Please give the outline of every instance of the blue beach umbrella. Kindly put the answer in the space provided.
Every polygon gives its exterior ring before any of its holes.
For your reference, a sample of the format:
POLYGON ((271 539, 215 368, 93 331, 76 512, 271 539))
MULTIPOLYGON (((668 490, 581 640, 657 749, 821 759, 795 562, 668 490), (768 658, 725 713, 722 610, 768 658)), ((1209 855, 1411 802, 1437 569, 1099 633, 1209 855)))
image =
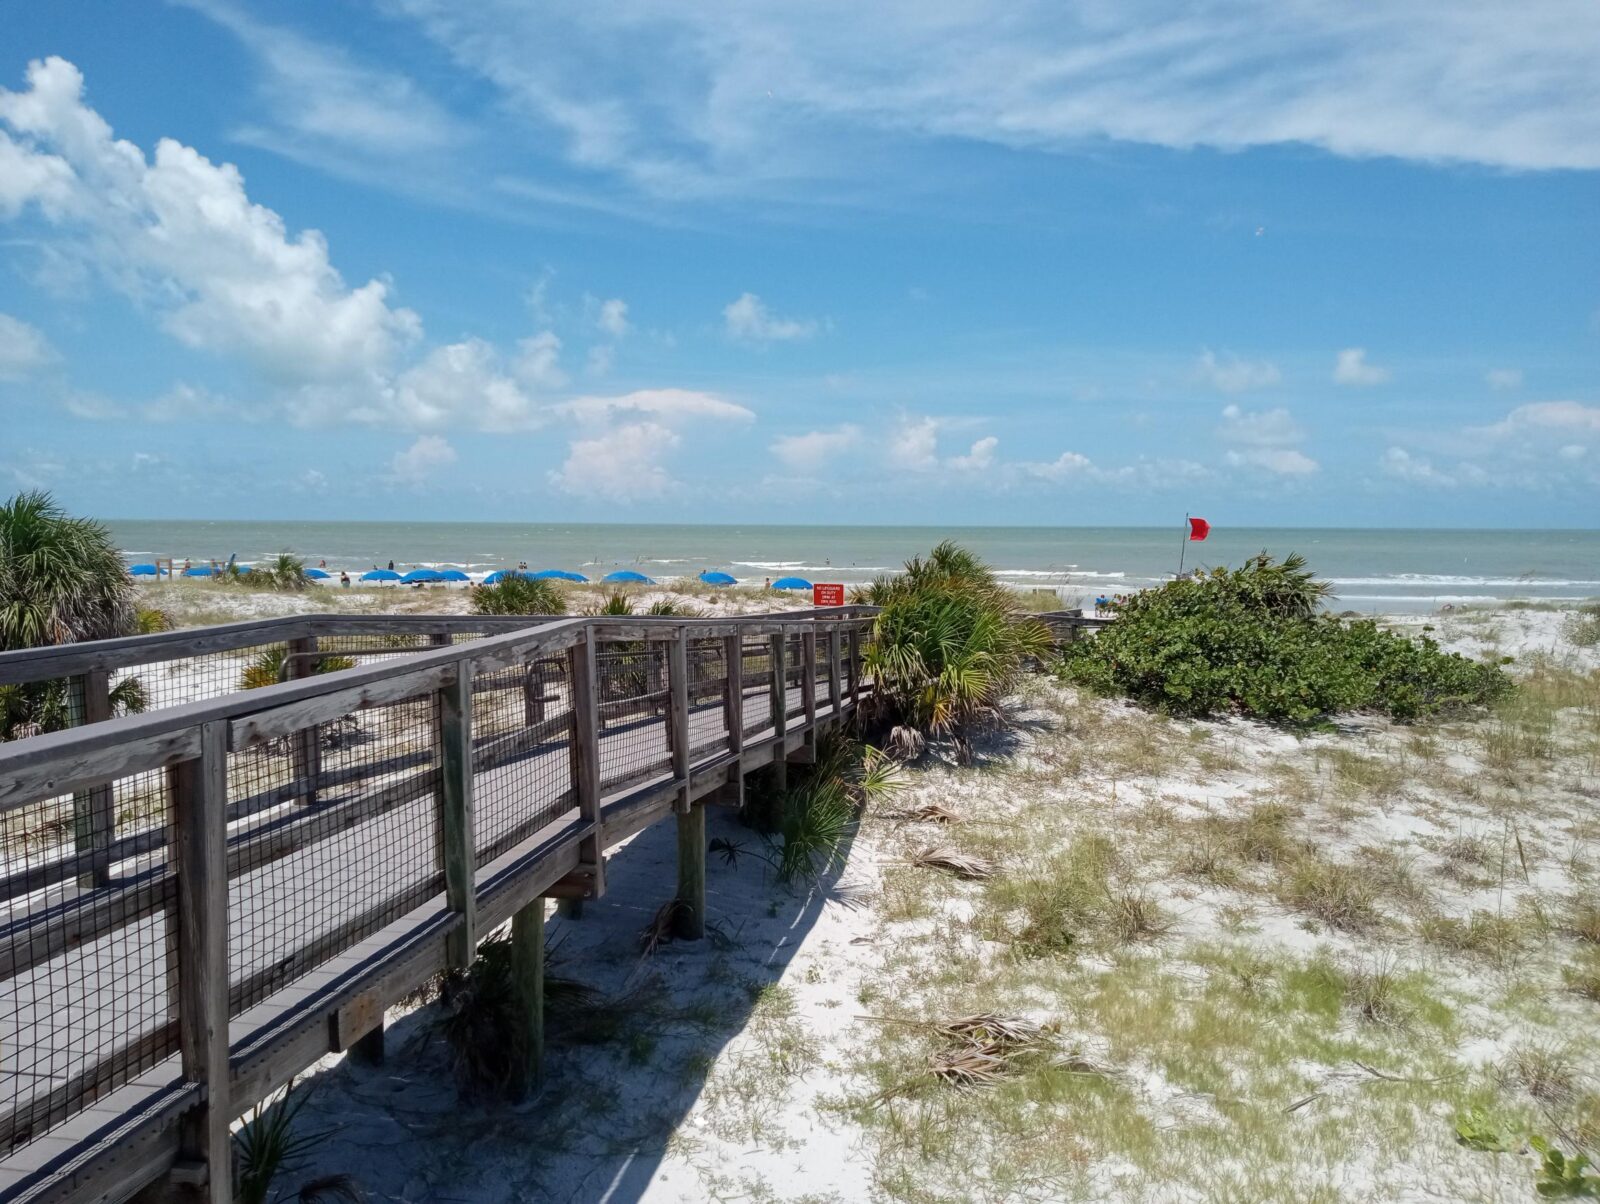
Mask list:
POLYGON ((130 566, 129 573, 136 576, 155 576, 159 575, 160 571, 156 565, 152 564, 139 564, 130 566))
POLYGON ((393 570, 383 569, 375 569, 362 574, 359 580, 364 581, 374 581, 378 582, 397 581, 401 580, 401 575, 393 570))
POLYGON ((331 575, 326 571, 319 568, 309 568, 305 570, 305 575, 309 578, 319 580, 328 579, 331 575))
POLYGON ((187 577, 209 577, 213 575, 212 568, 208 565, 197 565, 183 570, 182 576, 187 577))
POLYGON ((605 583, 634 583, 652 585, 656 584, 651 578, 639 572, 628 570, 618 570, 606 575, 601 579, 605 583))
POLYGON ((809 590, 813 588, 811 582, 796 576, 786 576, 772 582, 772 588, 780 590, 809 590))
POLYGON ((730 575, 719 571, 708 571, 700 574, 698 579, 703 583, 715 586, 731 586, 737 584, 737 579, 730 575))
POLYGON ((498 570, 487 575, 483 580, 483 584, 488 585, 493 585, 506 578, 518 575, 517 570, 498 570))
POLYGON ((453 582, 464 582, 470 579, 466 573, 458 569, 448 569, 439 572, 438 577, 440 580, 453 582))
POLYGON ((442 574, 436 570, 430 569, 417 569, 409 572, 400 578, 401 583, 408 584, 435 582, 442 580, 442 574))
POLYGON ((528 574, 532 579, 561 580, 576 583, 587 583, 588 578, 578 573, 556 569, 546 569, 528 574))

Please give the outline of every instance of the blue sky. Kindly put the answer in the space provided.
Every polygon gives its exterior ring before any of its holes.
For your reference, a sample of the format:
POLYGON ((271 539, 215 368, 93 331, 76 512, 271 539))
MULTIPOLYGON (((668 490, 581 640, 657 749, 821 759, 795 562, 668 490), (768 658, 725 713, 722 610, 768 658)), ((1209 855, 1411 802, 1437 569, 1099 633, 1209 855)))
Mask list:
POLYGON ((111 517, 382 518, 527 520, 1166 523, 1187 510, 1236 524, 1595 526, 1600 500, 1600 12, 1592 2, 1318 5, 1256 0, 1195 4, 1018 2, 1000 19, 977 0, 737 6, 352 0, 337 5, 203 0, 136 6, 63 2, 10 8, 0 56, 0 491, 42 485, 72 508, 111 517))

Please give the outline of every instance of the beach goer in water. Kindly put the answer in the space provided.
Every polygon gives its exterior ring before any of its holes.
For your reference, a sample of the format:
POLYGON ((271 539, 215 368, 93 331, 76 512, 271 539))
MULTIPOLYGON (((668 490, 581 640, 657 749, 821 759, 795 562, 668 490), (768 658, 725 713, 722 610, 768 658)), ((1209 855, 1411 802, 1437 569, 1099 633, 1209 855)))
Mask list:
POLYGON ((318 568, 327 569, 327 563, 325 558, 319 560, 318 568))
POLYGON ((395 567, 395 563, 391 558, 388 562, 387 567, 389 571, 393 571, 395 567))

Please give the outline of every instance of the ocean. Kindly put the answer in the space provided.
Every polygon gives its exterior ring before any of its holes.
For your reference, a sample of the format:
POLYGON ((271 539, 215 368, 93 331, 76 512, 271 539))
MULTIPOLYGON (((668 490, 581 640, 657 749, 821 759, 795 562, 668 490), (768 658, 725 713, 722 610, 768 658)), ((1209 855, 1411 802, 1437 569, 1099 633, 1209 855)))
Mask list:
POLYGON ((394 561, 398 569, 456 567, 474 575, 526 561, 530 567, 572 569, 593 578, 623 567, 661 580, 717 568, 751 584, 786 575, 850 584, 893 570, 908 558, 949 537, 977 552, 1012 586, 1053 589, 1069 607, 1105 594, 1128 593, 1171 578, 1183 553, 1185 568, 1235 563, 1263 549, 1276 555, 1301 552, 1318 575, 1333 581, 1338 608, 1375 612, 1416 611, 1509 600, 1572 600, 1600 596, 1600 530, 1459 530, 1236 528, 1216 525, 1204 543, 1183 543, 1178 529, 1087 527, 927 527, 590 524, 169 521, 124 520, 107 524, 132 563, 158 557, 259 561, 286 549, 314 564, 360 571, 394 561))

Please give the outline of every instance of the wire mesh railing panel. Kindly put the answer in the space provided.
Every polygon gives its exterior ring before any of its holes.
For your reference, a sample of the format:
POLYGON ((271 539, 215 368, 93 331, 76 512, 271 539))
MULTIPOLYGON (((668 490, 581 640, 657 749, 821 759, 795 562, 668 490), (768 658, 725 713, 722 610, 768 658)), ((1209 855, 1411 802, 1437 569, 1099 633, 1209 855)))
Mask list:
POLYGON ((499 856, 575 807, 573 772, 574 728, 569 661, 565 655, 475 674, 473 682, 472 725, 474 772, 473 789, 476 861, 479 866, 499 856))
POLYGON ((772 665, 770 641, 764 638, 742 640, 741 645, 743 688, 744 696, 742 706, 745 736, 753 735, 773 726, 773 715, 771 701, 772 665))
POLYGON ((32 1140, 104 1095, 153 1067, 177 1050, 177 1034, 171 1011, 168 910, 176 904, 176 886, 167 862, 172 836, 164 772, 115 780, 93 791, 32 804, 0 815, 0 838, 12 890, 0 906, 0 954, 7 976, 0 983, 0 1154, 32 1140), (22 889, 29 874, 55 862, 85 828, 83 806, 108 801, 145 807, 144 828, 152 837, 148 851, 114 862, 104 855, 93 872, 32 890, 22 889))
POLYGON ((309 661, 311 669, 296 669, 298 675, 349 668, 355 665, 366 666, 404 658, 439 647, 449 646, 452 641, 448 635, 422 632, 375 634, 321 635, 316 642, 317 659, 309 661))
POLYGON ((688 671, 689 739, 691 758, 725 749, 728 745, 726 644, 721 638, 689 639, 686 649, 686 663, 688 671))
POLYGON ((671 771, 671 760, 666 719, 670 704, 667 645, 659 643, 649 644, 642 641, 601 641, 597 647, 596 701, 599 713, 599 751, 601 790, 671 771))
POLYGON ((437 696, 430 693, 385 706, 358 711, 230 757, 229 802, 272 797, 289 774, 296 797, 243 814, 229 830, 232 1007, 236 1015, 441 892, 443 885, 438 837, 439 721, 437 696))

